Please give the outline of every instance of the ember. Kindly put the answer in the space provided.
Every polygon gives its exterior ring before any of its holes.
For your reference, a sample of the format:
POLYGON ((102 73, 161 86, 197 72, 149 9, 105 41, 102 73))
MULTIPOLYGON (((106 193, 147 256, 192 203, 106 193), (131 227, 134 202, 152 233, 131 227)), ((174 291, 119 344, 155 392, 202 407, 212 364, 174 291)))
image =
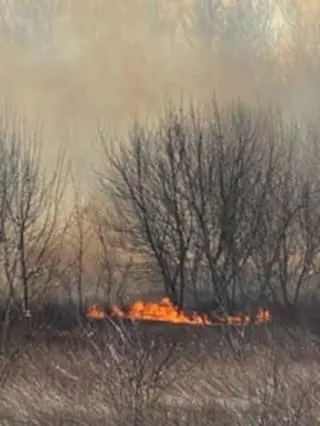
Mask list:
MULTIPOLYGON (((98 320, 110 317, 115 318, 120 318, 134 320, 156 321, 180 324, 207 325, 247 325, 250 321, 250 317, 246 315, 232 315, 224 316, 220 314, 215 314, 212 320, 209 316, 198 313, 187 314, 181 311, 167 298, 164 298, 158 302, 140 301, 134 302, 126 311, 116 305, 112 305, 109 313, 96 304, 92 305, 87 312, 86 316, 98 320)), ((254 324, 263 324, 271 321, 271 312, 265 309, 259 309, 253 321, 254 324)))

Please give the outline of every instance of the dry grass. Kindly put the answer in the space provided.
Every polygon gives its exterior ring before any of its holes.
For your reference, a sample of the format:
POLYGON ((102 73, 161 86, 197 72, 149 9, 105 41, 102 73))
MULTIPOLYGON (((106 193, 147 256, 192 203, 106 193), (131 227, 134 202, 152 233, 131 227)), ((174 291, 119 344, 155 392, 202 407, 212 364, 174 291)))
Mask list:
POLYGON ((223 330, 218 328, 185 327, 160 324, 141 324, 136 327, 127 324, 117 330, 108 323, 97 326, 80 328, 70 331, 44 330, 27 337, 25 333, 11 334, 15 344, 8 342, 8 354, 2 360, 2 382, 0 398, 0 424, 28 424, 32 425, 59 424, 95 425, 99 424, 118 425, 233 425, 315 425, 320 424, 320 407, 319 344, 312 342, 304 332, 297 332, 293 340, 283 328, 272 326, 249 329, 239 346, 240 350, 237 357, 230 349, 223 337, 223 330), (13 346, 19 347, 14 356, 10 355, 13 346))

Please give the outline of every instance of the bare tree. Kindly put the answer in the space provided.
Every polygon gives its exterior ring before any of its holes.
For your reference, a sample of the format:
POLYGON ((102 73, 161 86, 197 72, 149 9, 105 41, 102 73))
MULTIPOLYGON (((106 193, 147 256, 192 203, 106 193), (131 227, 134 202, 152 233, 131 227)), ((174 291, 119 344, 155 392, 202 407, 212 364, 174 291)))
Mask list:
MULTIPOLYGON (((139 224, 141 235, 132 228, 137 244, 148 245, 151 249, 159 266, 164 281, 165 291, 178 305, 183 306, 184 278, 184 266, 187 259, 188 247, 192 230, 184 221, 184 216, 187 212, 180 195, 179 181, 181 177, 182 163, 178 152, 174 149, 175 133, 175 128, 167 128, 167 134, 155 139, 155 147, 148 143, 148 137, 142 129, 136 128, 132 136, 132 146, 128 149, 125 145, 121 145, 121 159, 119 163, 105 144, 106 152, 110 153, 110 160, 113 161, 114 170, 118 172, 120 176, 113 175, 112 184, 117 193, 113 194, 119 202, 127 199, 132 201, 130 209, 133 216, 129 212, 128 217, 133 217, 135 222, 139 224), (123 159, 127 164, 126 168, 122 167, 123 159), (157 173, 153 173, 156 166, 157 173)), ((103 186, 106 181, 99 179, 103 186)))
POLYGON ((130 284, 134 278, 132 268, 132 255, 121 237, 121 233, 110 226, 108 209, 88 194, 83 199, 74 178, 73 185, 74 201, 65 228, 64 249, 65 259, 61 262, 63 266, 60 270, 60 279, 77 316, 79 322, 83 316, 87 306, 92 300, 101 301, 109 307, 112 303, 124 303, 130 284))
POLYGON ((56 278, 54 274, 58 259, 58 248, 61 241, 58 229, 59 222, 58 211, 62 199, 66 176, 63 153, 59 156, 54 171, 51 175, 42 165, 40 143, 35 134, 30 134, 22 121, 19 129, 11 127, 2 121, 0 139, 1 161, 0 183, 1 201, 1 244, 0 251, 2 267, 2 282, 8 299, 7 303, 6 318, 8 322, 11 308, 13 302, 21 304, 22 312, 25 317, 30 317, 31 301, 36 298, 40 300, 41 296, 52 286, 56 278))
MULTIPOLYGON (((261 293, 265 296, 269 295, 275 301, 280 301, 289 307, 298 303, 302 291, 307 284, 308 278, 314 271, 314 265, 318 257, 320 249, 318 232, 319 222, 319 177, 314 172, 314 167, 308 167, 310 155, 303 152, 305 142, 295 125, 285 131, 282 126, 275 135, 277 139, 277 154, 276 169, 269 179, 271 183, 270 190, 266 195, 267 199, 257 234, 259 249, 254 252, 251 258, 257 271, 256 279, 261 285, 261 293)), ((315 154, 312 146, 315 142, 309 136, 308 143, 309 150, 315 154)))
POLYGON ((134 289, 132 284, 134 280, 139 278, 139 252, 137 253, 131 245, 122 229, 116 226, 118 218, 114 217, 116 213, 111 211, 105 203, 98 203, 97 200, 91 200, 90 205, 89 220, 91 225, 93 237, 96 245, 96 249, 90 262, 96 271, 94 283, 97 297, 102 296, 107 305, 114 303, 124 304, 129 292, 134 289), (137 270, 138 274, 134 274, 137 270))
POLYGON ((149 249, 162 275, 165 293, 181 308, 186 304, 186 293, 199 297, 202 288, 213 304, 225 313, 235 310, 240 299, 249 300, 248 283, 250 274, 254 292, 253 298, 260 303, 279 296, 289 305, 289 287, 292 287, 291 279, 297 280, 293 302, 298 300, 299 294, 319 249, 315 232, 319 217, 314 209, 317 192, 316 187, 302 167, 303 161, 298 149, 300 133, 282 117, 281 111, 271 108, 249 108, 240 103, 221 110, 216 103, 207 118, 193 108, 170 113, 155 131, 135 127, 128 140, 115 146, 102 139, 106 157, 106 169, 99 177, 101 189, 114 201, 126 223, 131 222, 131 227, 126 226, 127 233, 135 238, 136 243, 149 249), (294 256, 298 254, 300 268, 288 270, 294 256))
POLYGON ((75 302, 78 319, 79 321, 84 312, 84 280, 86 279, 85 274, 85 259, 87 246, 89 237, 87 232, 84 214, 82 207, 82 200, 74 177, 72 177, 74 198, 74 202, 71 211, 70 217, 66 228, 69 231, 67 241, 67 251, 71 250, 70 256, 68 256, 68 264, 64 276, 66 283, 65 288, 69 294, 71 300, 73 301, 73 290, 76 290, 77 301, 75 302))

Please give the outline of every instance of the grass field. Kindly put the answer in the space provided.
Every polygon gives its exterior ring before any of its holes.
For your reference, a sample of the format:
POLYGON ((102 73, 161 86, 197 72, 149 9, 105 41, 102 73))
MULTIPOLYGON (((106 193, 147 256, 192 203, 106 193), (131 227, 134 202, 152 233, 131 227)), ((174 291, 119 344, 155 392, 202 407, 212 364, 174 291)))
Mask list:
POLYGON ((108 320, 96 322, 83 319, 81 325, 67 315, 68 307, 55 322, 29 325, 12 325, 5 353, 1 360, 1 373, 0 420, 3 425, 21 424, 40 425, 213 425, 316 425, 320 423, 319 335, 297 322, 286 323, 278 317, 269 325, 249 326, 242 329, 217 327, 191 326, 149 322, 131 323, 112 322, 108 320))

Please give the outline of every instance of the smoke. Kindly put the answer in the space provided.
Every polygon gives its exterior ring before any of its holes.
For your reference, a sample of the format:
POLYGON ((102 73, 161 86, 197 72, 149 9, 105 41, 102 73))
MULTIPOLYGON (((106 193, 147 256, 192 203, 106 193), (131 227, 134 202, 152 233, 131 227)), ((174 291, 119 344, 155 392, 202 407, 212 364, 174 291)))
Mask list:
MULTIPOLYGON (((235 1, 191 0, 168 1, 138 0, 93 0, 87 1, 65 0, 1 0, 0 5, 0 52, 2 65, 0 69, 0 98, 28 120, 31 127, 36 123, 41 123, 45 157, 49 168, 59 146, 65 147, 79 180, 84 184, 90 184, 92 167, 97 163, 99 155, 95 145, 97 128, 102 126, 107 132, 121 134, 128 128, 134 118, 145 119, 156 117, 168 103, 191 98, 198 102, 209 101, 214 91, 221 101, 237 96, 246 101, 254 100, 258 94, 268 102, 287 96, 288 90, 280 87, 279 70, 283 73, 284 52, 290 51, 290 39, 276 1, 256 2, 252 0, 244 0, 241 7, 235 1)), ((295 81, 299 81, 299 100, 307 91, 301 78, 304 72, 295 81)), ((294 104, 293 97, 288 104, 294 104)))

